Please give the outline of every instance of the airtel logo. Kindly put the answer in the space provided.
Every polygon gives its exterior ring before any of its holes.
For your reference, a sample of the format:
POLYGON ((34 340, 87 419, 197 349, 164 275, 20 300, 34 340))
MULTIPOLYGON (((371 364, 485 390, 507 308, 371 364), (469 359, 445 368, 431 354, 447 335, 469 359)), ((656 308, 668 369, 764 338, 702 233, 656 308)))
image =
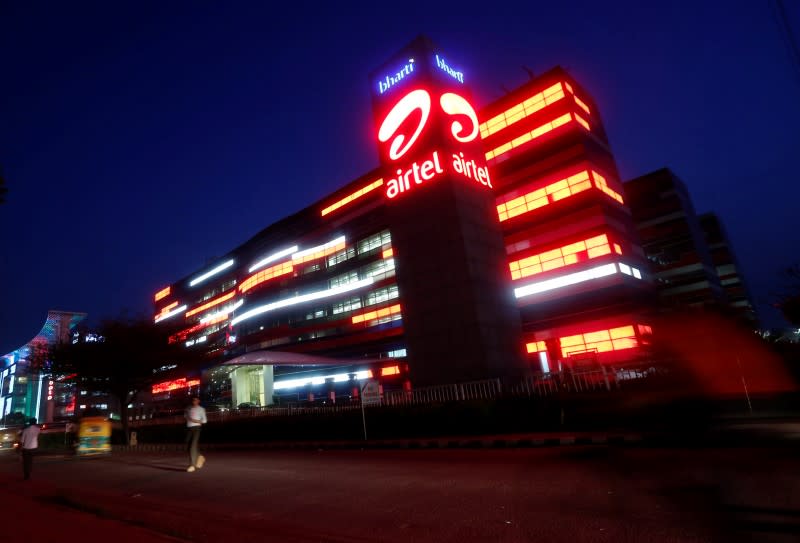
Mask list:
MULTIPOLYGON (((391 142, 389 148, 389 158, 394 161, 399 159, 407 153, 421 135, 430 117, 432 102, 430 93, 422 88, 411 91, 398 101, 385 117, 378 131, 378 138, 381 143, 391 142), (419 111, 419 122, 411 135, 398 132, 399 128, 415 111, 419 111)), ((444 113, 451 116, 463 115, 469 119, 471 127, 466 130, 461 121, 454 119, 450 126, 450 131, 454 139, 461 143, 466 143, 474 140, 478 136, 479 124, 475 111, 468 101, 461 96, 451 92, 445 92, 439 98, 439 105, 444 113)))

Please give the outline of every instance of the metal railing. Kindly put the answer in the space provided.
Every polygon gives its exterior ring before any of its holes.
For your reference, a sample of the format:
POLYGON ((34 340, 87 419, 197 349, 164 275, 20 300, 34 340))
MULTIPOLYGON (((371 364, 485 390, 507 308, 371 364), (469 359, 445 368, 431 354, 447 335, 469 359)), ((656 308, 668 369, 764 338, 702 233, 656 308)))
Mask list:
MULTIPOLYGON (((382 393, 380 401, 364 407, 368 409, 378 406, 394 407, 448 403, 452 402, 490 400, 512 397, 546 398, 561 394, 607 393, 623 388, 627 382, 640 382, 652 376, 662 374, 664 370, 653 367, 617 369, 603 367, 586 371, 568 371, 530 376, 513 383, 504 383, 499 379, 489 379, 455 384, 421 387, 411 390, 393 390, 382 393)), ((349 398, 329 405, 298 404, 215 411, 207 412, 208 421, 222 422, 257 417, 279 417, 334 414, 361 409, 359 398, 349 398)), ((183 413, 129 420, 133 427, 158 424, 183 424, 184 418, 183 413)))

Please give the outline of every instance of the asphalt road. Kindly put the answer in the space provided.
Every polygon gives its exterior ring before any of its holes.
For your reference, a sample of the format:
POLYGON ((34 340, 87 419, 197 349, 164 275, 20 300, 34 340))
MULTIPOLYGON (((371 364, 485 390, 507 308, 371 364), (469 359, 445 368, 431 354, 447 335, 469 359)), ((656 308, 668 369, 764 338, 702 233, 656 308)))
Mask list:
MULTIPOLYGON (((137 541, 178 540, 187 541, 374 542, 451 542, 474 541, 562 542, 739 542, 800 542, 800 451, 796 448, 711 449, 661 449, 576 446, 533 449, 487 450, 248 451, 208 453, 206 466, 192 474, 185 471, 187 459, 177 453, 127 453, 99 459, 37 457, 32 482, 21 482, 21 470, 14 453, 0 455, 1 506, 4 518, 14 508, 34 503, 40 518, 71 511, 77 522, 100 516, 108 529, 130 538, 142 531, 137 541), (24 497, 10 503, 10 494, 24 497)), ((64 532, 59 541, 86 541, 64 532)))

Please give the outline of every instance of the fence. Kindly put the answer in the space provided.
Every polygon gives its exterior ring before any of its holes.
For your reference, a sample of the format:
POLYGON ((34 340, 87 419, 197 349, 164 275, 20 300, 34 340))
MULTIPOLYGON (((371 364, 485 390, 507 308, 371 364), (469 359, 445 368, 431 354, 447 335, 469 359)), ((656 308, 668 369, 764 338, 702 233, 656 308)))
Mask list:
MULTIPOLYGON (((504 383, 499 379, 491 379, 455 384, 422 387, 411 390, 395 390, 383 392, 380 402, 365 408, 376 406, 394 407, 480 400, 493 400, 501 398, 546 398, 561 394, 606 393, 623 388, 630 382, 641 382, 665 372, 663 367, 646 366, 637 368, 613 369, 604 367, 589 371, 552 373, 530 376, 514 383, 504 383)), ((257 417, 279 417, 333 414, 362 409, 359 399, 355 398, 328 405, 317 406, 300 404, 215 411, 207 412, 209 422, 223 422, 230 420, 257 417)), ((181 413, 163 417, 130 420, 131 427, 185 423, 181 413)))

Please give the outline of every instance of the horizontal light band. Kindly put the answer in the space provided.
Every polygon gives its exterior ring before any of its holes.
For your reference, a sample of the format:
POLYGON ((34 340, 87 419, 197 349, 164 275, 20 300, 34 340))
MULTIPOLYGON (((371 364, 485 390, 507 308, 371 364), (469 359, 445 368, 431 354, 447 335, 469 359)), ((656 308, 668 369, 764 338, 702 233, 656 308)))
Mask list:
POLYGON ((225 308, 219 311, 205 316, 200 319, 201 323, 219 322, 220 319, 223 320, 227 318, 228 314, 235 310, 243 305, 244 300, 239 300, 232 306, 228 308, 225 308))
POLYGON ((345 248, 345 236, 340 236, 340 237, 324 244, 297 252, 292 255, 292 262, 302 263, 306 262, 327 256, 335 252, 345 248))
MULTIPOLYGON (((277 390, 293 388, 309 385, 315 385, 324 384, 329 378, 336 382, 342 382, 349 381, 351 374, 347 373, 296 379, 289 379, 273 383, 273 390, 277 390)), ((354 373, 355 379, 358 380, 370 379, 373 375, 371 370, 362 370, 354 373)))
POLYGON ((169 295, 171 291, 171 287, 167 286, 161 290, 156 293, 154 297, 155 301, 158 301, 169 295))
POLYGON ((292 273, 294 269, 292 261, 287 261, 270 267, 257 272, 243 281, 238 287, 239 291, 243 293, 251 289, 260 284, 275 278, 292 273))
POLYGON ((164 315, 174 308, 178 306, 179 302, 175 301, 160 309, 162 310, 160 310, 156 315, 156 317, 160 317, 158 316, 164 315))
POLYGON ((234 260, 232 259, 223 263, 209 271, 205 273, 190 281, 189 286, 194 286, 198 284, 208 278, 230 267, 234 264, 234 260))
POLYGON ((515 298, 520 298, 526 296, 560 288, 591 280, 606 277, 619 272, 616 263, 610 263, 579 272, 574 273, 534 283, 514 289, 515 298))
MULTIPOLYGON (((168 338, 168 343, 171 344, 185 339, 188 335, 223 321, 227 319, 228 313, 219 315, 217 313, 215 317, 208 320, 202 320, 197 324, 173 335, 168 338)), ((240 301, 239 303, 244 303, 240 301)))
POLYGON ((296 245, 277 252, 263 259, 255 264, 249 268, 248 272, 252 272, 262 267, 283 257, 294 253, 299 249, 296 245))
POLYGON ((377 310, 367 312, 357 315, 352 316, 352 323, 356 324, 373 320, 397 314, 401 312, 401 308, 400 304, 395 304, 395 305, 377 310))
POLYGON ((524 133, 510 141, 491 150, 486 153, 486 159, 491 160, 500 156, 549 132, 560 126, 567 124, 573 120, 572 114, 567 113, 556 118, 549 122, 544 124, 529 132, 524 133))
POLYGON ((189 311, 185 315, 187 318, 191 316, 229 300, 235 296, 236 290, 229 293, 219 297, 189 311))
POLYGON ((370 285, 375 281, 370 277, 365 279, 337 287, 330 289, 292 297, 259 306, 247 311, 232 320, 231 324, 235 325, 249 318, 277 309, 297 304, 333 296, 361 288, 370 285))
POLYGON ((329 206, 325 208, 321 211, 321 216, 324 216, 344 206, 368 193, 384 184, 384 180, 381 178, 354 192, 329 206))
MULTIPOLYGON (((572 243, 520 259, 509 263, 512 280, 516 280, 560 268, 580 263, 612 253, 612 247, 606 234, 603 234, 572 243)), ((618 244, 614 244, 613 250, 621 254, 621 249, 618 244)), ((620 264, 620 267, 624 274, 624 264, 620 264)))
POLYGON ((186 310, 188 305, 183 305, 165 314, 160 314, 155 317, 154 322, 157 323, 174 316, 186 310))

